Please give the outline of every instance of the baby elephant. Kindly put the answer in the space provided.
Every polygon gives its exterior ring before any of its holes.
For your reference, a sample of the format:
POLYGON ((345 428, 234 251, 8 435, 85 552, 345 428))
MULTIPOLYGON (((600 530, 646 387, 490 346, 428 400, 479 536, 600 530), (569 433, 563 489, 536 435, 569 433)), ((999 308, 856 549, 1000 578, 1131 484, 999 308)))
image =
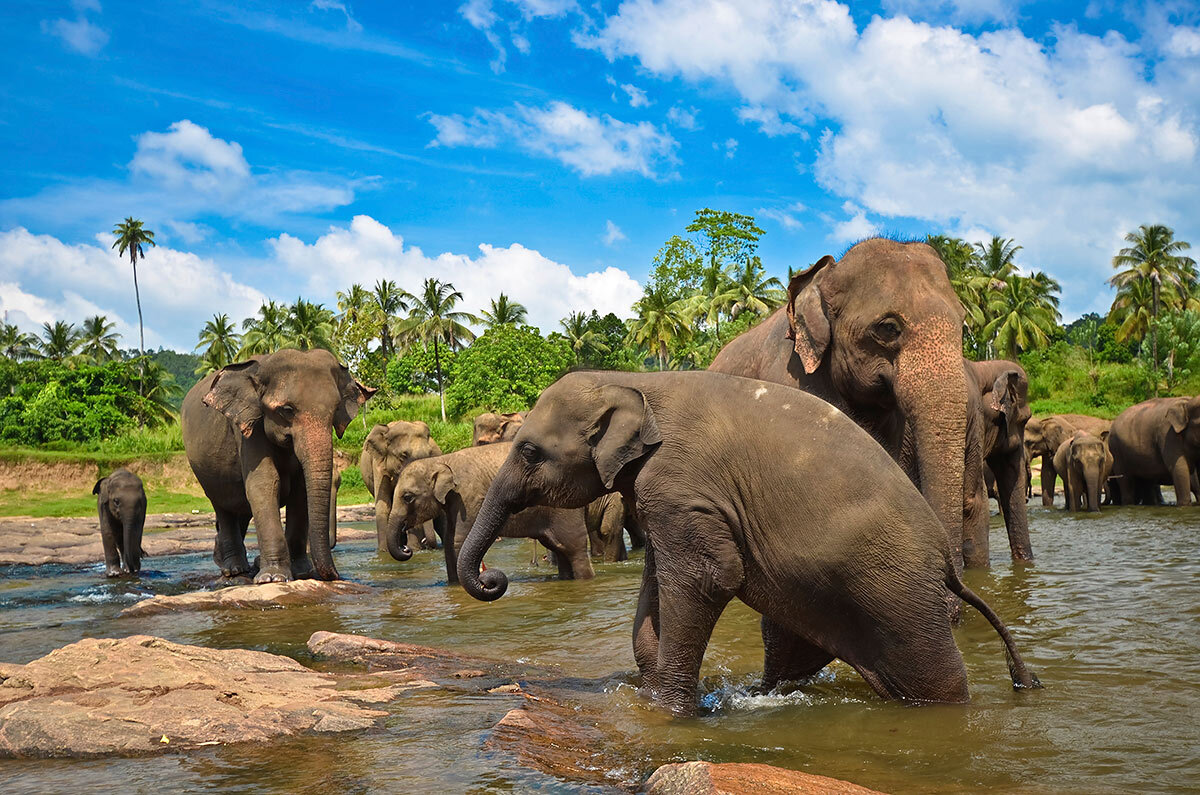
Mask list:
POLYGON ((96 482, 92 493, 97 495, 99 522, 105 558, 107 577, 116 577, 126 574, 137 574, 140 570, 140 559, 144 554, 141 545, 147 502, 142 480, 135 474, 123 468, 96 482))
POLYGON ((1070 438, 1062 442, 1054 456, 1054 469, 1063 476, 1066 505, 1066 509, 1072 512, 1086 510, 1090 512, 1100 512, 1102 490, 1106 488, 1114 461, 1106 442, 1108 432, 1103 432, 1099 438, 1083 431, 1076 431, 1070 438))
POLYGON ((649 540, 634 628, 634 653, 646 692, 677 715, 695 714, 701 661, 715 623, 730 599, 738 598, 764 616, 765 683, 810 676, 836 657, 849 663, 882 697, 920 702, 966 702, 969 696, 965 666, 950 630, 945 597, 947 588, 983 613, 1006 643, 1014 686, 1036 686, 1002 621, 955 573, 945 532, 936 514, 893 459, 866 431, 830 404, 793 388, 711 372, 652 373, 574 372, 547 388, 529 415, 491 486, 457 562, 460 581, 473 597, 488 601, 501 597, 508 585, 504 573, 492 567, 480 573, 482 557, 511 516, 534 505, 580 508, 607 492, 618 491, 631 500, 649 540))
MULTIPOLYGON (((491 481, 509 454, 510 443, 504 442, 465 449, 442 456, 411 462, 399 475, 396 492, 401 497, 392 509, 393 520, 388 537, 388 550, 396 560, 408 560, 404 543, 408 532, 439 516, 444 516, 443 544, 449 583, 458 582, 457 554, 475 522, 491 481)), ((563 579, 589 579, 595 576, 588 551, 588 534, 582 509, 564 510, 547 507, 532 507, 511 516, 499 530, 504 537, 536 539, 553 552, 563 579)))

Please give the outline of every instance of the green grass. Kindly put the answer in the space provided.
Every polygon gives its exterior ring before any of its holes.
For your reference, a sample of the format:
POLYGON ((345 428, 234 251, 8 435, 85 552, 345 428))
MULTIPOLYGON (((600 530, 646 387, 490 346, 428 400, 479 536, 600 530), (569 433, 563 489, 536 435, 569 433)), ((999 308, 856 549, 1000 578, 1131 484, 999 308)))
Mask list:
MULTIPOLYGON (((32 492, 11 489, 0 492, 0 516, 69 517, 89 516, 96 512, 96 497, 90 493, 82 494, 71 494, 32 492)), ((212 511, 211 505, 202 493, 182 492, 162 485, 150 483, 146 485, 149 513, 188 513, 195 509, 204 512, 212 511)))
POLYGON ((375 405, 373 401, 366 404, 366 410, 349 425, 342 438, 336 441, 337 447, 351 456, 355 461, 361 451, 363 443, 371 428, 376 424, 385 424, 397 420, 426 422, 429 426, 431 435, 445 453, 451 452, 471 446, 473 427, 472 421, 441 421, 439 397, 435 395, 419 396, 399 396, 375 405))

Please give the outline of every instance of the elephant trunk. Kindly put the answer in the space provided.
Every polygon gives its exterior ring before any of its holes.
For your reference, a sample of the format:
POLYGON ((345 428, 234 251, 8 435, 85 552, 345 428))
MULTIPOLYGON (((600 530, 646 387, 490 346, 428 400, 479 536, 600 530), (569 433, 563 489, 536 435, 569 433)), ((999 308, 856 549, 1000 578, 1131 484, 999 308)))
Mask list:
MULTIPOLYGON (((471 596, 482 601, 494 601, 504 594, 508 585, 508 578, 502 571, 495 569, 480 570, 485 554, 498 537, 507 520, 519 509, 512 483, 513 479, 508 473, 509 466, 506 462, 493 480, 477 517, 459 553, 457 564, 458 577, 464 588, 471 596)), ((445 544, 454 543, 449 539, 443 539, 445 544)))
POLYGON ((912 429, 921 492, 945 528, 952 560, 957 570, 962 566, 964 467, 967 420, 967 386, 959 336, 957 343, 952 339, 936 340, 926 345, 916 345, 902 356, 897 368, 896 391, 900 405, 912 429))
POLYGON ((131 575, 140 572, 141 545, 145 514, 145 507, 143 506, 132 511, 123 518, 123 525, 122 529, 125 560, 126 567, 131 575))
POLYGON ((1101 484, 1100 467, 1097 465, 1084 467, 1083 478, 1085 484, 1087 505, 1085 506, 1089 512, 1096 512, 1100 511, 1101 502, 1100 495, 1101 484))
POLYGON ((317 578, 324 580, 336 580, 340 578, 333 561, 329 535, 333 462, 333 443, 330 423, 313 422, 300 434, 294 436, 294 448, 301 465, 305 481, 308 515, 308 536, 309 552, 317 578))
POLYGON ((386 549, 395 560, 403 562, 411 559, 414 553, 408 543, 407 519, 408 509, 399 494, 394 494, 391 503, 391 511, 388 516, 385 537, 386 549))

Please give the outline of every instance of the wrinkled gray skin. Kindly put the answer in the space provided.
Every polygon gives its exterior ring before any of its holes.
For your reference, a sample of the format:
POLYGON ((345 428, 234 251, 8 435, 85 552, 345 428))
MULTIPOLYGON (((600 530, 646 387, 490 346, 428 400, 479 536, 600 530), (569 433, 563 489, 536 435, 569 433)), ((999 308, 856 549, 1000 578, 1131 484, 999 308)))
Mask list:
POLYGON ((1015 560, 1033 560, 1028 524, 1026 500, 1026 468, 1024 444, 1026 425, 1031 415, 1028 399, 1028 381, 1024 370, 1015 362, 999 360, 979 362, 964 361, 971 392, 967 400, 971 415, 968 431, 968 446, 964 485, 966 492, 962 548, 965 567, 971 568, 989 566, 989 514, 984 463, 995 479, 995 491, 1008 533, 1011 557, 1015 560))
POLYGON ((140 560, 144 553, 141 544, 147 505, 147 500, 142 481, 137 475, 121 467, 96 483, 92 492, 97 496, 99 524, 104 552, 107 577, 116 577, 128 574, 137 575, 140 571, 140 560))
POLYGON ((333 484, 333 431, 340 436, 374 390, 359 384, 328 350, 283 350, 226 367, 202 379, 188 392, 181 409, 182 435, 189 462, 217 515, 217 539, 213 558, 226 578, 251 572, 243 542, 250 519, 254 519, 260 552, 260 567, 254 582, 278 582, 310 576, 330 581, 339 577, 330 551, 333 484), (279 508, 287 506, 286 532, 280 520, 279 508))
MULTIPOLYGON (((397 490, 400 497, 393 507, 394 520, 388 539, 388 548, 396 560, 405 560, 403 545, 405 531, 440 517, 444 518, 443 539, 448 581, 453 584, 458 581, 458 553, 475 523, 491 482, 508 456, 511 443, 504 442, 465 449, 438 457, 413 462, 400 473, 397 490)), ((508 518, 500 530, 499 535, 511 538, 534 538, 553 553, 562 579, 589 579, 595 576, 588 551, 588 535, 583 510, 564 510, 548 507, 531 507, 508 518)))
POLYGON ((485 413, 475 417, 473 427, 473 445, 482 445, 512 441, 524 420, 527 412, 516 412, 507 414, 485 413))
POLYGON ((1060 414, 1042 418, 1031 418, 1026 425, 1025 442, 1027 460, 1041 457, 1041 498, 1043 507, 1052 507, 1056 489, 1056 481, 1059 475, 1053 463, 1053 458, 1061 444, 1068 439, 1079 429, 1096 436, 1107 433, 1112 426, 1110 421, 1086 415, 1070 414, 1060 414))
POLYGON ((1063 475, 1064 482, 1065 508, 1072 512, 1081 511, 1098 512, 1101 508, 1101 491, 1111 472, 1113 459, 1105 440, 1083 431, 1076 431, 1074 435, 1061 444, 1054 457, 1055 470, 1063 475))
POLYGON ((676 714, 693 715, 701 661, 712 630, 725 605, 735 596, 770 620, 792 643, 785 649, 768 649, 764 686, 777 685, 781 668, 813 675, 836 656, 853 666, 880 696, 921 702, 969 700, 966 672, 946 618, 946 588, 982 610, 1005 640, 1013 661, 1014 683, 1034 684, 1001 621, 957 576, 944 527, 903 471, 867 433, 830 404, 791 388, 709 372, 631 374, 575 372, 565 376, 541 394, 495 478, 459 558, 459 578, 470 595, 490 602, 507 589, 505 573, 493 568, 480 572, 482 558, 510 516, 533 505, 580 507, 613 490, 632 500, 649 541, 634 629, 634 653, 646 692, 676 714), (771 654, 793 657, 771 670, 771 654), (828 466, 830 450, 839 450, 838 466, 828 466))
MULTIPOLYGON (((388 552, 387 536, 393 531, 391 517, 392 507, 399 499, 397 485, 400 472, 412 461, 443 455, 441 449, 431 437, 428 425, 422 421, 409 422, 397 420, 386 425, 376 424, 365 439, 359 461, 360 471, 367 488, 375 501, 375 517, 377 529, 377 551, 388 552)), ((406 543, 410 550, 420 546, 427 549, 437 548, 433 525, 430 523, 410 534, 406 543)))
POLYGON ((1125 505, 1155 503, 1155 494, 1161 484, 1174 486, 1177 506, 1191 505, 1191 495, 1200 465, 1200 397, 1152 398, 1128 408, 1113 420, 1108 442, 1113 459, 1113 475, 1119 499, 1113 501, 1125 505))

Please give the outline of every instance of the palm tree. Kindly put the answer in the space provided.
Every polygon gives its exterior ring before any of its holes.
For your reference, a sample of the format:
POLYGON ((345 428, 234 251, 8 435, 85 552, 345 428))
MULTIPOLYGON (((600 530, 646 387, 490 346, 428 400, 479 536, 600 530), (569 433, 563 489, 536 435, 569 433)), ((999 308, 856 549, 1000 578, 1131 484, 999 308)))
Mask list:
POLYGON ((288 306, 269 300, 267 304, 260 305, 258 318, 246 318, 242 324, 243 331, 241 347, 236 355, 237 359, 245 359, 255 355, 271 353, 287 345, 288 341, 286 326, 288 315, 288 306))
POLYGON ((157 246, 154 240, 154 232, 143 228, 143 222, 132 217, 127 217, 124 222, 117 224, 111 232, 116 238, 112 248, 117 248, 119 256, 123 256, 128 251, 133 271, 135 294, 139 320, 139 356, 145 359, 144 333, 143 320, 137 274, 137 262, 139 257, 144 258, 143 245, 157 246))
POLYGON ((527 323, 527 308, 518 302, 512 301, 502 292, 497 299, 490 300, 490 310, 483 310, 480 314, 484 324, 489 328, 499 325, 506 324, 516 325, 527 323))
POLYGON ((364 319, 371 309, 372 293, 368 291, 360 284, 354 283, 348 291, 338 291, 337 296, 337 304, 339 315, 338 321, 352 325, 364 319))
POLYGON ((978 260, 977 267, 986 275, 997 281, 1005 279, 1016 272, 1015 254, 1023 248, 1015 244, 1014 240, 993 236, 987 244, 981 242, 975 244, 978 254, 978 260))
POLYGON ((119 354, 116 344, 121 335, 114 333, 115 323, 109 323, 105 316, 98 315, 84 319, 79 339, 80 344, 79 353, 93 363, 98 364, 117 358, 119 354))
POLYGON ((37 349, 38 341, 35 336, 21 331, 17 325, 4 322, 0 324, 0 355, 14 361, 20 361, 37 357, 37 349))
POLYGON ((578 363, 589 363, 610 352, 609 346, 600 339, 587 314, 583 312, 574 312, 560 321, 560 325, 575 354, 578 363))
POLYGON ((335 315, 321 304, 313 303, 297 298, 296 303, 291 306, 284 324, 288 339, 288 345, 301 350, 320 348, 332 351, 333 319, 335 315))
POLYGON ((38 342, 39 352, 43 358, 59 361, 69 358, 77 353, 80 343, 80 332, 73 324, 63 321, 56 321, 53 325, 48 322, 43 324, 42 340, 38 342))
POLYGON ((202 375, 224 368, 235 361, 241 339, 235 327, 226 314, 215 314, 205 325, 199 335, 199 342, 194 350, 199 351, 204 349, 201 360, 196 369, 196 375, 202 375))
POLYGON ((137 411, 140 424, 154 426, 170 421, 175 415, 172 399, 178 397, 183 391, 169 372, 154 360, 143 360, 144 364, 138 377, 140 398, 137 411))
POLYGON ((373 293, 377 309, 381 315, 382 325, 380 333, 381 350, 386 358, 390 358, 394 348, 394 336, 392 332, 394 320, 400 312, 407 311, 414 300, 413 296, 406 291, 399 289, 394 281, 384 279, 376 282, 373 293))
POLYGON ((660 370, 666 370, 668 358, 668 345, 675 340, 687 340, 693 332, 687 318, 686 299, 671 301, 664 289, 648 289, 634 305, 633 309, 637 317, 630 321, 630 339, 636 344, 647 346, 657 356, 660 370))
POLYGON ((731 307, 731 315, 734 320, 743 312, 747 311, 760 316, 768 314, 786 301, 786 292, 778 278, 767 276, 759 258, 755 255, 742 267, 737 268, 735 276, 730 285, 730 290, 735 300, 731 307))
POLYGON ((397 326, 397 336, 409 343, 419 341, 427 345, 432 341, 435 357, 435 366, 441 403, 441 420, 446 421, 443 376, 440 361, 440 346, 445 345, 455 350, 476 337, 463 323, 480 323, 479 319, 470 313, 454 311, 454 307, 463 299, 462 293, 456 290, 453 285, 433 278, 426 278, 421 293, 416 296, 409 296, 412 300, 412 307, 408 318, 397 326))
POLYGON ((712 325, 718 337, 721 313, 731 308, 737 299, 728 267, 719 261, 714 254, 707 267, 702 268, 700 282, 697 292, 688 299, 688 309, 692 319, 703 318, 707 324, 712 325))
POLYGON ((1042 272, 1029 277, 1011 275, 1003 283, 1003 288, 995 292, 988 306, 992 319, 983 330, 988 339, 994 339, 997 353, 1015 361, 1020 352, 1043 346, 1049 342, 1049 335, 1060 317, 1057 308, 1059 299, 1054 294, 1060 289, 1058 283, 1042 272))
MULTIPOLYGON (((1118 272, 1109 280, 1109 284, 1117 288, 1117 297, 1112 307, 1115 311, 1125 292, 1130 292, 1135 283, 1144 282, 1150 285, 1150 322, 1146 324, 1151 336, 1151 358, 1157 367, 1157 334, 1154 322, 1158 318, 1163 304, 1169 309, 1182 309, 1199 281, 1195 260, 1181 253, 1190 249, 1190 243, 1174 239, 1174 230, 1162 224, 1150 225, 1142 224, 1136 232, 1127 233, 1124 240, 1131 245, 1122 249, 1113 257, 1112 265, 1118 272)), ((1143 297, 1146 291, 1144 287, 1138 290, 1143 297)), ((1154 389, 1157 395, 1157 376, 1154 389)), ((1124 304, 1129 305, 1130 301, 1125 299, 1124 304)))

